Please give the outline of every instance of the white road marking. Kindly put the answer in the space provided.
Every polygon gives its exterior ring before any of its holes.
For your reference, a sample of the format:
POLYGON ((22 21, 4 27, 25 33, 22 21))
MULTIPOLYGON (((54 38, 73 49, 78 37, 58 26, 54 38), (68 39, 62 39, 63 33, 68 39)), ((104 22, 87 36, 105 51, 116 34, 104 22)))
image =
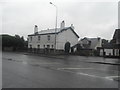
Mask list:
POLYGON ((42 63, 30 63, 33 64, 39 64, 37 65, 42 64, 61 64, 59 63, 48 63, 44 62, 42 63))
POLYGON ((92 68, 56 68, 59 70, 70 69, 94 69, 92 68))
POLYGON ((104 78, 112 80, 116 78, 120 78, 120 76, 108 76, 104 78))
POLYGON ((36 63, 32 62, 34 63, 24 61, 21 63, 26 64, 36 65, 47 64, 54 64, 52 65, 57 64, 61 64, 59 63, 48 63, 44 62, 40 63, 36 63))
POLYGON ((85 73, 76 73, 78 74, 87 76, 92 77, 101 78, 105 78, 105 77, 93 75, 85 73))
MULTIPOLYGON (((67 68, 56 68, 59 70, 68 70, 72 69, 70 70, 81 69, 89 69, 94 70, 98 70, 107 71, 105 69, 101 69, 89 68, 73 68, 69 67, 67 68)), ((112 71, 119 72, 117 70, 110 70, 108 71, 112 71)))
POLYGON ((78 73, 71 71, 63 69, 58 69, 58 70, 71 73, 81 75, 92 77, 94 78, 98 78, 105 79, 113 81, 113 79, 108 78, 100 76, 93 75, 85 73, 78 73))
POLYGON ((105 78, 113 78, 120 77, 120 76, 109 76, 107 77, 105 78))

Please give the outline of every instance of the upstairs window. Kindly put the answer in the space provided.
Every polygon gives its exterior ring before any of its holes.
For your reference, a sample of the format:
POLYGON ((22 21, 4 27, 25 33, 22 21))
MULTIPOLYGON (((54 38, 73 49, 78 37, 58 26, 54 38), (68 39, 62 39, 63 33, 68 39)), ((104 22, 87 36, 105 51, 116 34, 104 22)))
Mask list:
POLYGON ((38 41, 40 41, 40 36, 38 36, 38 41))
POLYGON ((48 37, 48 42, 50 39, 50 35, 46 36, 48 37))

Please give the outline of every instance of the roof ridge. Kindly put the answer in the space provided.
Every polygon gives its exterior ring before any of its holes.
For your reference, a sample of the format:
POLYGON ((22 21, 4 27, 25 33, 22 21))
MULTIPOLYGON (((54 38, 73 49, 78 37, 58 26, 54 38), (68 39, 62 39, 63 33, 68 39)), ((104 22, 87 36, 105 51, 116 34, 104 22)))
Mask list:
MULTIPOLYGON (((61 32, 70 28, 77 37, 79 38, 78 34, 74 31, 75 30, 71 28, 71 26, 67 27, 62 28, 64 29, 58 28, 56 29, 58 29, 55 33, 55 29, 44 30, 38 31, 38 34, 36 35, 40 35, 51 34, 55 34, 56 33, 57 34, 61 32)), ((36 34, 31 34, 31 35, 35 35, 36 34)), ((30 35, 29 35, 29 36, 30 36, 30 35)))
MULTIPOLYGON (((51 29, 42 30, 38 31, 38 33, 44 31, 42 32, 53 30, 55 30, 55 28, 49 28, 51 29)), ((58 32, 65 29, 70 27, 64 27, 63 29, 59 28, 57 28, 57 32, 58 32), (59 30, 60 31, 58 31, 58 30, 59 30)))

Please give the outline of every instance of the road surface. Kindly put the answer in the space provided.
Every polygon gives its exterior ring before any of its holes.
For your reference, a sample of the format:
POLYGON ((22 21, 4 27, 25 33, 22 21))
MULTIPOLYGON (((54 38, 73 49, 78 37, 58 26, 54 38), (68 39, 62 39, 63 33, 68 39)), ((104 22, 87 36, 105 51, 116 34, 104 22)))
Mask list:
POLYGON ((64 58, 55 58, 43 57, 35 55, 26 55, 23 53, 3 52, 2 57, 2 87, 5 88, 118 88, 118 81, 114 80, 113 77, 118 77, 118 67, 117 65, 101 64, 85 62, 83 61, 100 60, 105 60, 104 58, 98 57, 93 57, 73 56, 64 56, 64 58))

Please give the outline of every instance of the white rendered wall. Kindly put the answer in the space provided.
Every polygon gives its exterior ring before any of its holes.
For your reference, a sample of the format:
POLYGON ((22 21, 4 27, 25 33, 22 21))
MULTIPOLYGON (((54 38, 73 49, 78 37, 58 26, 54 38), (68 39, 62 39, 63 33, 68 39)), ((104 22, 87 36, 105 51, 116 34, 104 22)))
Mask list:
POLYGON ((110 54, 113 55, 113 49, 104 49, 104 50, 107 56, 108 55, 110 54))
POLYGON ((57 39, 57 44, 56 45, 57 49, 61 49, 64 50, 64 46, 66 42, 70 42, 72 47, 73 45, 77 44, 78 40, 78 37, 73 33, 71 29, 69 29, 67 30, 62 32, 58 34, 57 39))
POLYGON ((98 42, 95 48, 96 50, 97 48, 98 47, 102 47, 102 39, 101 39, 99 40, 98 41, 98 42))
POLYGON ((28 47, 29 49, 31 44, 32 46, 32 48, 38 48, 38 45, 40 45, 40 48, 44 48, 44 44, 46 48, 48 44, 49 46, 50 44, 50 49, 52 46, 52 44, 54 48, 55 35, 54 34, 50 34, 50 40, 48 40, 48 35, 40 35, 40 42, 38 39, 38 35, 36 36, 29 36, 29 40, 28 47), (32 42, 30 41, 30 37, 32 37, 32 42))
MULTIPOLYGON (((64 46, 66 42, 70 42, 72 47, 73 45, 77 44, 78 40, 78 37, 70 30, 72 29, 68 29, 68 30, 62 32, 58 34, 56 34, 56 49, 60 49, 64 50, 64 46)), ((29 39, 28 43, 28 47, 29 49, 31 44, 32 46, 32 48, 38 48, 38 45, 40 45, 40 48, 44 48, 44 44, 46 48, 48 44, 49 46, 50 44, 50 48, 52 48, 52 44, 54 49, 55 39, 55 34, 48 34, 50 35, 50 39, 48 42, 48 37, 47 36, 49 35, 40 35, 40 41, 38 41, 38 35, 36 36, 29 36, 28 39, 29 39), (30 41, 30 37, 32 37, 32 41, 30 41)))
POLYGON ((103 49, 100 49, 100 56, 103 56, 103 49))

